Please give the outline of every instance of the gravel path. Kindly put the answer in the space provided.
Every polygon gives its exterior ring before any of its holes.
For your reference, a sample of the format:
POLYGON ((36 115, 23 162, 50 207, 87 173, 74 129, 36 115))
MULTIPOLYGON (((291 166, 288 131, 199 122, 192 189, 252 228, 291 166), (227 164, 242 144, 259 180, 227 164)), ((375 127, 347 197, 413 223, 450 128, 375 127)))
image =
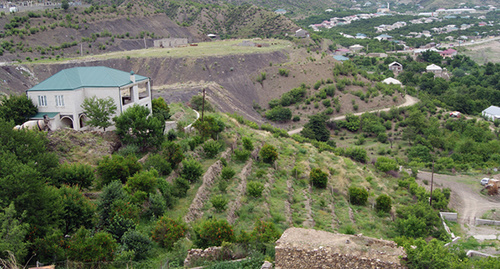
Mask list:
MULTIPOLYGON (((484 235, 499 235, 500 231, 494 227, 488 226, 475 226, 475 218, 480 218, 483 214, 489 210, 494 209, 500 210, 500 202, 493 198, 481 195, 477 189, 472 185, 460 182, 466 176, 455 176, 438 174, 434 174, 434 187, 451 188, 451 194, 449 207, 458 211, 458 220, 464 230, 469 236, 480 237, 484 235)), ((431 172, 418 171, 418 179, 424 180, 428 180, 429 184, 431 181, 431 172)), ((429 189, 430 189, 430 185, 426 185, 422 185, 429 189)), ((478 177, 477 184, 480 184, 478 180, 482 177, 478 177)))

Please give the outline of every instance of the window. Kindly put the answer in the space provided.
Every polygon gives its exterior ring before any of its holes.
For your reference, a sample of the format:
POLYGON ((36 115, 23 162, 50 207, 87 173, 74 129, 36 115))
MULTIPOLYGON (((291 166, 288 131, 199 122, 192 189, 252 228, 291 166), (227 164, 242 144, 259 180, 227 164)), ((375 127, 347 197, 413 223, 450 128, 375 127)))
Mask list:
POLYGON ((39 95, 38 98, 38 106, 41 107, 46 107, 47 105, 47 101, 46 96, 39 95))
POLYGON ((64 96, 62 95, 56 95, 55 98, 56 107, 64 107, 64 96))

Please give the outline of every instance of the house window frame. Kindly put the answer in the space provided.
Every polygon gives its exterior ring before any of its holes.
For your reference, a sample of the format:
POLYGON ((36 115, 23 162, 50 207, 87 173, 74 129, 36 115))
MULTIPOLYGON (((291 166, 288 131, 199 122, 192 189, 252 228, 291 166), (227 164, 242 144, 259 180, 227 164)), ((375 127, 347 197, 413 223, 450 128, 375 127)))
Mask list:
POLYGON ((38 95, 38 106, 41 107, 47 107, 47 99, 46 95, 38 95))
POLYGON ((63 107, 65 106, 64 99, 64 95, 55 95, 55 101, 56 107, 63 107))

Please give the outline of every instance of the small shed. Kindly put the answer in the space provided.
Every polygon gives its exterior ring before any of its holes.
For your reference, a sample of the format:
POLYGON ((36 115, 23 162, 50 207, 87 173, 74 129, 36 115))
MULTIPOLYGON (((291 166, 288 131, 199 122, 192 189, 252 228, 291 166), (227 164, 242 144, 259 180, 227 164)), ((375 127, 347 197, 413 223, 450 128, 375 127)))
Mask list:
POLYGON ((491 106, 482 111, 482 116, 492 121, 499 119, 500 119, 500 107, 495 106, 491 106))
POLYGON ((352 51, 359 51, 364 48, 364 46, 357 44, 351 46, 348 48, 352 51))
POLYGON ((394 73, 398 73, 403 71, 403 68, 402 64, 399 63, 395 61, 391 63, 390 63, 388 67, 389 69, 390 70, 394 72, 394 73))
POLYGON ((341 62, 349 60, 349 58, 341 55, 335 55, 332 57, 336 60, 341 61, 343 61, 341 62))

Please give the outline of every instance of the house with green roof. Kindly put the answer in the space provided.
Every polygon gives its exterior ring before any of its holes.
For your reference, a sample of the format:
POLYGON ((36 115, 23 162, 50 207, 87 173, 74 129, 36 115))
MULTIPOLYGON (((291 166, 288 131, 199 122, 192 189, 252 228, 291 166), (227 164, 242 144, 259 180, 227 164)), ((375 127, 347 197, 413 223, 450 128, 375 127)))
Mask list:
POLYGON ((28 90, 27 95, 38 108, 39 113, 35 117, 46 114, 49 116, 52 131, 59 128, 72 128, 76 130, 87 129, 86 123, 86 116, 81 106, 85 98, 90 98, 94 96, 98 98, 104 98, 111 97, 114 101, 117 107, 116 115, 120 114, 130 107, 136 104, 147 107, 152 112, 151 97, 151 83, 150 78, 127 72, 103 66, 96 66, 94 67, 79 67, 64 69, 28 90))

